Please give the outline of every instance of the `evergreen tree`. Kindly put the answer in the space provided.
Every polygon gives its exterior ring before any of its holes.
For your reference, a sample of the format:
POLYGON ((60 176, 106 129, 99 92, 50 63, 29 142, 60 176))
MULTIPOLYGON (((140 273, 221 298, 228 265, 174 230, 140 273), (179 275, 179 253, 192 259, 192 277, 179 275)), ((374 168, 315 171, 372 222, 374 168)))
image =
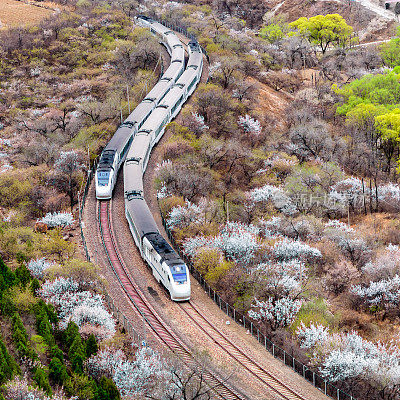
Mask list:
POLYGON ((65 366, 59 358, 53 357, 49 365, 49 377, 56 383, 62 385, 68 378, 68 376, 67 371, 65 366))
POLYGON ((33 380, 37 383, 38 387, 42 389, 50 396, 52 395, 52 392, 48 377, 46 373, 43 369, 39 368, 37 368, 34 373, 33 376, 33 380))
POLYGON ((12 287, 16 279, 14 272, 10 270, 6 264, 4 262, 0 256, 0 276, 1 274, 4 280, 5 286, 7 288, 12 287))
POLYGON ((97 390, 96 395, 94 400, 118 400, 120 399, 120 395, 118 390, 114 382, 110 379, 104 376, 100 379, 97 390))
POLYGON ((98 346, 97 341, 94 335, 92 334, 91 334, 88 339, 86 343, 86 354, 87 358, 89 358, 94 354, 96 354, 98 350, 98 346))

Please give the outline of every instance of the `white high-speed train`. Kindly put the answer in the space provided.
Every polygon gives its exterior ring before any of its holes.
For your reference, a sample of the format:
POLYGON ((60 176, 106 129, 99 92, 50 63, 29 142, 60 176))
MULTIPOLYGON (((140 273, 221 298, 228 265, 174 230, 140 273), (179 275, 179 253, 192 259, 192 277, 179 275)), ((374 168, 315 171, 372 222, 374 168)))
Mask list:
POLYGON ((184 71, 185 65, 185 50, 182 43, 173 31, 161 24, 145 16, 141 16, 136 18, 137 23, 143 27, 147 27, 161 38, 161 43, 165 46, 171 57, 171 62, 168 68, 157 83, 144 99, 119 127, 114 135, 102 152, 95 175, 96 195, 97 199, 111 199, 119 168, 124 161, 125 157, 135 135, 141 128, 154 109, 165 96, 184 71))
POLYGON ((178 113, 186 100, 193 92, 201 78, 203 62, 203 57, 201 49, 197 42, 191 41, 188 46, 189 60, 185 71, 155 108, 134 137, 126 158, 124 170, 125 213, 132 234, 136 244, 140 250, 142 256, 151 268, 154 276, 169 292, 172 300, 179 301, 189 300, 191 291, 188 268, 159 232, 152 215, 143 196, 143 177, 153 146, 159 141, 163 134, 166 126, 178 113))

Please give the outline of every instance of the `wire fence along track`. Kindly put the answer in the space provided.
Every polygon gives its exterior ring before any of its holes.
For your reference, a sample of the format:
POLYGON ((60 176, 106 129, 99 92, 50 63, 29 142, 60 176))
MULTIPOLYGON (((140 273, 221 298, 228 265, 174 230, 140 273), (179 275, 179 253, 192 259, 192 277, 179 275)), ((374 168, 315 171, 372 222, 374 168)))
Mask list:
POLYGON ((284 400, 307 400, 306 398, 300 395, 268 372, 236 345, 226 336, 212 324, 206 318, 195 305, 192 301, 180 305, 181 308, 190 319, 209 337, 220 347, 238 362, 243 367, 254 376, 273 391, 281 396, 284 400))
MULTIPOLYGON (((161 319, 158 314, 148 302, 140 290, 132 280, 117 247, 113 231, 110 213, 110 201, 100 201, 98 215, 101 239, 109 261, 113 270, 125 292, 137 310, 163 344, 164 344, 171 350, 188 366, 196 366, 196 362, 190 351, 161 319)), ((204 371, 204 378, 208 384, 212 387, 220 398, 228 400, 244 400, 246 397, 238 393, 227 385, 224 381, 208 371, 204 371)))
POLYGON ((262 331, 260 326, 252 321, 234 307, 224 300, 221 297, 206 281, 199 271, 195 268, 191 262, 181 251, 166 223, 162 214, 160 211, 163 225, 172 245, 187 265, 192 275, 199 283, 208 295, 218 306, 218 307, 236 322, 241 325, 267 349, 274 357, 279 359, 312 384, 326 395, 336 400, 356 400, 356 398, 346 393, 333 385, 312 370, 307 366, 296 359, 290 354, 270 340, 262 331))

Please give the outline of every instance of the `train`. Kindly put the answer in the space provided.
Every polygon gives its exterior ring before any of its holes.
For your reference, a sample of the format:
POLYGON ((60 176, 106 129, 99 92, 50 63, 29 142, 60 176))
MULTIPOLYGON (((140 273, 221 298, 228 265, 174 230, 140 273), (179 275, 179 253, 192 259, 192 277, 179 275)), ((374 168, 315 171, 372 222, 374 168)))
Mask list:
POLYGON ((181 49, 173 38, 175 34, 160 24, 147 17, 140 16, 136 19, 140 25, 148 27, 152 32, 164 38, 162 42, 171 52, 171 63, 166 72, 142 102, 124 122, 117 131, 102 153, 96 175, 96 195, 98 199, 111 198, 118 170, 123 162, 124 176, 124 189, 125 215, 132 235, 142 257, 149 266, 156 280, 165 287, 173 301, 185 301, 190 299, 191 292, 189 271, 187 266, 160 233, 144 198, 143 185, 143 175, 146 169, 152 149, 159 141, 164 133, 165 127, 179 112, 185 102, 195 89, 201 78, 203 65, 203 53, 197 41, 191 40, 187 45, 188 59, 186 70, 180 66, 177 49, 182 56, 181 49), (104 155, 103 165, 109 166, 108 192, 102 191, 97 185, 98 179, 102 178, 103 168, 99 166, 104 155), (124 134, 118 131, 125 129, 127 123, 131 123, 131 134, 124 134), (151 103, 151 110, 142 106, 143 102, 151 103), (114 159, 107 154, 109 150, 114 151, 114 159), (118 144, 114 137, 119 134, 118 144), (135 113, 135 119, 130 117, 135 113))
POLYGON ((161 39, 161 43, 165 46, 171 58, 171 63, 165 72, 153 88, 133 111, 118 128, 114 135, 102 151, 96 171, 95 176, 96 195, 97 199, 111 199, 117 176, 119 170, 123 164, 128 150, 132 143, 134 137, 155 108, 165 96, 177 80, 185 70, 185 50, 183 44, 174 33, 163 25, 145 16, 140 16, 135 18, 139 25, 148 28, 161 39))

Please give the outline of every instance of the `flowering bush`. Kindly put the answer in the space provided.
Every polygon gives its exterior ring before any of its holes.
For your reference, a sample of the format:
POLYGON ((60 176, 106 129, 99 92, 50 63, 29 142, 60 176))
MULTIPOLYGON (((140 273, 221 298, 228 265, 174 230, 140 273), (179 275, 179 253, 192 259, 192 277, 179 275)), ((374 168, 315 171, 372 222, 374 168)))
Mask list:
POLYGON ((49 268, 52 264, 49 262, 44 258, 39 258, 41 259, 30 260, 27 265, 27 267, 30 272, 35 278, 39 278, 39 279, 43 278, 44 271, 49 268))
POLYGON ((400 186, 392 183, 387 184, 378 188, 378 198, 381 203, 381 208, 385 211, 394 211, 398 212, 400 208, 400 186))
POLYGON ((400 272, 400 250, 399 246, 389 244, 384 251, 377 255, 374 260, 367 263, 362 269, 363 272, 367 274, 375 280, 378 279, 382 279, 395 276, 394 275, 400 272))
POLYGON ((192 112, 192 116, 196 123, 199 130, 202 131, 209 129, 209 127, 205 124, 205 120, 203 116, 199 114, 192 112))
POLYGON ((13 380, 9 381, 3 386, 5 393, 5 398, 8 400, 72 400, 76 400, 79 398, 75 397, 67 398, 60 389, 50 397, 49 397, 40 389, 31 386, 29 383, 26 375, 22 376, 16 376, 13 380))
POLYGON ((350 177, 339 182, 332 186, 331 190, 329 194, 330 199, 333 200, 334 204, 340 208, 344 211, 346 210, 348 206, 352 209, 355 210, 359 208, 363 205, 362 198, 369 194, 369 188, 364 186, 364 192, 362 181, 358 178, 354 177, 350 177))
POLYGON ((263 287, 270 295, 279 296, 285 296, 296 295, 302 290, 302 282, 306 280, 307 276, 307 270, 305 264, 298 260, 290 260, 292 261, 276 262, 269 262, 258 265, 256 269, 264 275, 266 279, 263 282, 263 287))
POLYGON ((269 325, 273 331, 280 327, 284 327, 290 325, 295 319, 301 307, 302 301, 300 300, 295 300, 287 297, 276 300, 270 298, 266 301, 260 301, 256 298, 254 304, 252 305, 253 309, 249 310, 248 315, 252 318, 263 322, 269 325))
POLYGON ((306 348, 313 348, 316 344, 325 342, 328 338, 329 332, 328 328, 324 326, 319 324, 315 325, 312 322, 308 328, 302 321, 296 332, 297 337, 299 338, 301 347, 306 348))
POLYGON ((322 259, 322 255, 319 250, 299 241, 285 238, 284 239, 274 244, 272 251, 273 256, 279 261, 289 261, 295 259, 300 259, 304 261, 311 262, 316 262, 322 259))
POLYGON ((190 202, 190 201, 186 200, 185 207, 180 206, 180 205, 172 209, 166 222, 168 227, 171 229, 178 228, 186 227, 192 223, 198 224, 204 222, 203 214, 204 210, 199 206, 190 202))
POLYGON ((356 285, 351 288, 351 292, 360 297, 363 301, 369 305, 374 305, 383 307, 385 309, 393 308, 397 308, 400 303, 400 276, 396 274, 393 278, 383 279, 379 281, 374 282, 370 282, 370 284, 365 286, 363 285, 356 285))
POLYGON ((89 374, 98 379, 103 375, 111 377, 114 381, 117 387, 123 396, 133 396, 139 393, 143 394, 146 389, 151 387, 158 380, 168 378, 168 372, 159 355, 148 347, 143 347, 138 350, 135 355, 135 360, 131 361, 126 358, 122 351, 113 349, 107 347, 86 361, 86 366, 89 374))
POLYGON ((246 114, 245 117, 241 116, 239 117, 238 122, 239 126, 241 126, 246 133, 254 134, 255 135, 259 135, 261 132, 261 125, 259 121, 250 117, 250 116, 246 114))
POLYGON ((183 245, 184 251, 188 256, 193 257, 199 249, 206 246, 210 248, 218 248, 225 252, 227 256, 231 258, 235 261, 246 265, 251 262, 257 249, 260 249, 260 244, 257 234, 258 236, 259 229, 253 225, 247 225, 237 222, 229 222, 224 226, 219 235, 211 237, 198 236, 186 239, 183 245))
POLYGON ((371 250, 363 239, 357 236, 356 232, 345 224, 337 220, 333 220, 326 224, 325 227, 324 236, 336 244, 340 249, 343 255, 356 265, 360 267, 364 265, 371 257, 371 250))
POLYGON ((302 347, 311 349, 312 362, 317 365, 322 376, 333 382, 357 377, 368 379, 379 388, 383 387, 392 388, 398 385, 398 372, 400 369, 400 349, 394 341, 386 345, 379 342, 375 344, 364 339, 355 332, 329 334, 327 328, 320 325, 315 325, 311 324, 309 328, 302 324, 296 332, 301 342, 302 347))
POLYGON ((48 227, 57 227, 59 226, 64 227, 68 226, 72 224, 74 220, 72 214, 68 212, 57 212, 51 213, 51 212, 46 214, 46 216, 39 220, 37 221, 47 224, 48 227))
POLYGON ((60 320, 59 324, 62 329, 65 329, 71 319, 81 328, 86 329, 87 325, 98 326, 103 328, 97 331, 97 339, 103 339, 112 336, 115 332, 115 323, 111 316, 105 308, 102 296, 98 294, 94 294, 88 291, 80 291, 80 285, 71 278, 58 277, 53 281, 47 280, 42 286, 39 293, 47 301, 56 306, 60 320))
POLYGON ((271 185, 266 185, 255 189, 250 192, 250 197, 254 203, 261 202, 272 201, 274 207, 283 213, 287 215, 295 215, 298 211, 295 205, 292 201, 281 189, 271 185))

